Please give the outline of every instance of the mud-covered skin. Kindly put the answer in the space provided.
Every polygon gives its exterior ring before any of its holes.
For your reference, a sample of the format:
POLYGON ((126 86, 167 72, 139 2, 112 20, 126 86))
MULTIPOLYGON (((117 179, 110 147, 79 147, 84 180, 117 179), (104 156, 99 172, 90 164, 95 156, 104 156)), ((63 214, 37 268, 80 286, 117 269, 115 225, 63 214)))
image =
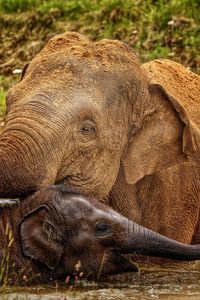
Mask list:
POLYGON ((8 111, 5 129, 0 137, 0 196, 15 196, 26 194, 56 182, 61 182, 85 195, 92 196, 105 201, 125 216, 180 241, 189 243, 198 241, 199 203, 199 172, 198 168, 200 115, 199 103, 200 87, 200 77, 191 72, 179 64, 169 60, 156 60, 140 66, 137 57, 128 46, 118 41, 104 40, 97 42, 91 42, 86 38, 76 33, 69 32, 54 37, 32 61, 23 74, 22 81, 11 89, 7 98, 7 107, 8 111))
POLYGON ((28 198, 21 201, 8 202, 0 208, 0 232, 1 236, 0 247, 0 260, 7 264, 4 260, 5 252, 9 259, 8 264, 9 276, 15 284, 24 280, 28 282, 45 282, 51 279, 63 279, 76 277, 98 280, 106 275, 134 272, 138 271, 137 267, 131 262, 124 258, 121 254, 130 254, 134 253, 178 260, 195 260, 200 259, 200 245, 188 245, 177 242, 147 229, 129 220, 107 206, 94 199, 89 199, 77 193, 68 190, 63 186, 53 186, 39 191, 28 198))

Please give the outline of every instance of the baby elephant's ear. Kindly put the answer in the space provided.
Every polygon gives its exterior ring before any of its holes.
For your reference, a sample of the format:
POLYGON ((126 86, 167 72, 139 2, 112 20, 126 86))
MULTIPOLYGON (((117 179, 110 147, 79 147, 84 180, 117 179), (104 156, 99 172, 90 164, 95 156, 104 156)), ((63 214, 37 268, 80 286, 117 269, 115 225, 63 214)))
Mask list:
POLYGON ((58 233, 57 232, 55 224, 48 220, 49 210, 48 206, 42 205, 27 214, 22 220, 19 225, 19 232, 22 251, 25 256, 39 261, 47 265, 51 269, 55 269, 58 265, 61 259, 64 250, 58 233))
POLYGON ((150 174, 157 172, 188 160, 199 160, 200 154, 200 76, 196 75, 177 63, 166 60, 153 61, 142 66, 148 74, 150 80, 149 87, 149 99, 147 99, 147 104, 145 108, 145 115, 142 126, 130 141, 126 152, 122 158, 126 180, 129 184, 133 184, 143 177, 150 174))

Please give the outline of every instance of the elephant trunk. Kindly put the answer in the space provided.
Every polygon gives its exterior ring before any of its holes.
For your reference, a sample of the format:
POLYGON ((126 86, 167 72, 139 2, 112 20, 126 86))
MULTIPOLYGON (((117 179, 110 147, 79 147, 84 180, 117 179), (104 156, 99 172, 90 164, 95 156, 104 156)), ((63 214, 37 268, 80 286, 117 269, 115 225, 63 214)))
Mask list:
POLYGON ((14 117, 10 117, 6 125, 6 127, 0 136, 0 197, 3 198, 9 197, 13 198, 26 195, 31 192, 55 182, 59 161, 59 151, 51 151, 54 149, 49 149, 55 142, 59 149, 59 147, 55 135, 49 133, 48 126, 41 125, 41 117, 33 118, 30 112, 28 117, 20 116, 19 114, 14 117))
POLYGON ((40 166, 42 169, 42 163, 36 160, 38 155, 34 158, 33 155, 33 151, 27 151, 25 144, 21 149, 16 141, 8 141, 3 143, 0 137, 0 196, 1 198, 22 196, 37 189, 38 186, 44 177, 43 170, 40 170, 40 166))
POLYGON ((119 252, 124 253, 131 253, 136 252, 144 255, 171 259, 182 260, 196 260, 200 259, 200 245, 189 245, 178 242, 155 232, 130 221, 126 221, 125 238, 120 246, 119 252), (127 226, 127 222, 128 222, 128 229, 127 226))

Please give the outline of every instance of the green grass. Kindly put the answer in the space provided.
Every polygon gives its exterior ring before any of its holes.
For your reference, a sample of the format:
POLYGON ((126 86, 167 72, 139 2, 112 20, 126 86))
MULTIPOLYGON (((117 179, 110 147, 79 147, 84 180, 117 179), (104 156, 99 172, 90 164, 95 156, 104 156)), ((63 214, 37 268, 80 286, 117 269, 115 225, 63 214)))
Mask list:
POLYGON ((0 117, 3 117, 6 111, 6 106, 5 95, 6 93, 4 89, 2 87, 0 90, 0 117))
POLYGON ((0 74, 0 118, 1 118, 5 115, 6 109, 6 92, 10 86, 10 80, 4 76, 1 76, 0 74))
POLYGON ((2 90, 0 90, 0 117, 3 116, 6 110, 5 97, 5 92, 2 90))
POLYGON ((32 9, 38 4, 38 0, 0 0, 0 10, 4 12, 10 13, 11 12, 17 12, 26 11, 32 9))
POLYGON ((50 28, 56 30, 56 20, 59 19, 63 21, 63 25, 70 24, 71 28, 82 32, 93 39, 108 38, 115 38, 123 40, 136 49, 145 59, 147 55, 143 52, 149 52, 148 59, 163 56, 168 56, 173 57, 173 53, 178 51, 178 49, 183 49, 187 52, 193 52, 193 56, 197 57, 200 50, 200 0, 159 0, 155 1, 151 0, 62 0, 0 0, 0 11, 10 13, 29 11, 42 15, 44 19, 43 26, 47 25, 55 25, 50 28), (55 10, 60 11, 56 16, 55 10), (47 21, 49 15, 50 20, 47 21))
POLYGON ((5 240, 5 246, 4 246, 2 258, 0 262, 0 291, 2 291, 3 290, 5 286, 9 286, 10 280, 10 274, 9 274, 12 267, 15 265, 11 266, 10 259, 10 251, 13 241, 13 237, 12 230, 10 229, 8 224, 6 224, 6 230, 5 235, 6 239, 5 240))

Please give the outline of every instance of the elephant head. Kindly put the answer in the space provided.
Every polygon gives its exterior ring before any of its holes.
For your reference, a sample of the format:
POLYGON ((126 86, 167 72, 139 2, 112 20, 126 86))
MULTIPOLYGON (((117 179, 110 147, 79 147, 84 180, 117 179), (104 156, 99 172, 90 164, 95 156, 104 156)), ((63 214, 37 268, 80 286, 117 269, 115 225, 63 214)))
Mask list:
POLYGON ((138 270, 136 266, 124 258, 121 254, 126 254, 135 252, 147 255, 182 260, 194 260, 200 258, 200 245, 188 245, 177 242, 147 229, 129 220, 110 208, 95 199, 89 199, 77 193, 67 190, 65 187, 57 185, 38 191, 23 203, 21 210, 23 217, 18 226, 19 240, 23 254, 34 261, 42 263, 44 271, 51 270, 52 278, 64 278, 67 276, 77 276, 88 278, 99 279, 101 276, 126 272, 135 272, 138 270), (35 206, 31 211, 28 203, 35 206), (26 215, 22 212, 26 210, 26 215), (27 213, 27 206, 29 209, 27 213))
POLYGON ((67 185, 86 195, 93 195, 100 199, 106 197, 114 184, 121 164, 124 170, 126 181, 131 185, 146 175, 194 157, 198 151, 199 137, 199 115, 198 111, 199 77, 175 63, 159 61, 148 66, 141 67, 136 56, 128 46, 119 41, 105 40, 98 42, 91 42, 86 38, 76 33, 69 32, 53 37, 43 49, 24 70, 21 82, 12 88, 7 97, 7 115, 5 129, 0 138, 0 196, 17 196, 41 188, 53 183, 62 181, 67 185), (162 70, 154 77, 155 70, 162 70))

